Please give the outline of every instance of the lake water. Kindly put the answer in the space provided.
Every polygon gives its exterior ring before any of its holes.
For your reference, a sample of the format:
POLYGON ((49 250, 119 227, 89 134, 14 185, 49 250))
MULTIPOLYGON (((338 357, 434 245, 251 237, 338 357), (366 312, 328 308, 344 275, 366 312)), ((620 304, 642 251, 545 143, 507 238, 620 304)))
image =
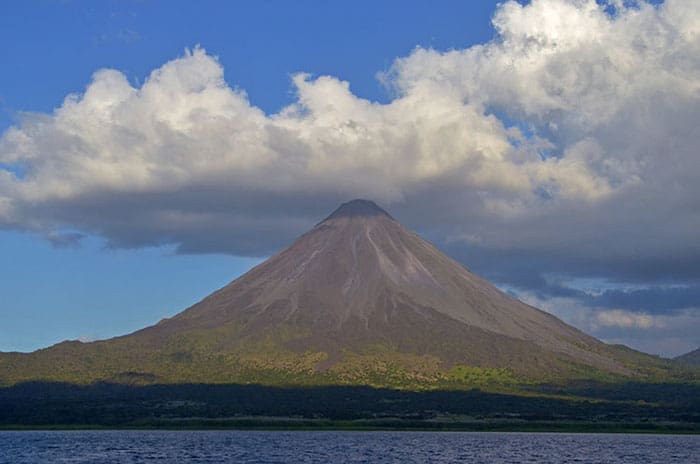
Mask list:
POLYGON ((459 462, 496 464, 501 463, 684 463, 700 463, 700 436, 600 434, 497 433, 437 432, 359 432, 315 431, 305 432, 215 431, 28 431, 24 432, 0 432, 0 463, 185 463, 326 463, 330 462, 349 463, 436 463, 459 462))

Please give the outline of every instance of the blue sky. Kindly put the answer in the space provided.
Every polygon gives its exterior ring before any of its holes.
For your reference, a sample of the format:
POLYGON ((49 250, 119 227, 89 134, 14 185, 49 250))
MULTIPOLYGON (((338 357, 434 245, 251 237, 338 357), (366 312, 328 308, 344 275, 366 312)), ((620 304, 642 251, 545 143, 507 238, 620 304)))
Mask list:
POLYGON ((405 55, 418 45, 447 49, 488 41, 494 33, 489 21, 497 1, 470 2, 444 1, 437 7, 426 2, 360 1, 349 4, 304 0, 296 2, 273 1, 251 2, 65 1, 47 1, 33 2, 5 2, 0 20, 2 39, 13 46, 3 47, 0 56, 9 72, 2 73, 2 124, 5 128, 22 111, 49 111, 60 104, 68 93, 82 91, 93 72, 101 68, 114 68, 124 72, 132 82, 142 81, 155 68, 181 54, 184 49, 200 44, 219 57, 231 84, 246 90, 254 104, 272 113, 290 102, 290 74, 302 71, 317 74, 330 74, 352 82, 353 89, 358 95, 377 100, 386 100, 387 94, 374 76, 378 72, 387 69, 396 57, 405 55))
POLYGON ((338 2, 298 1, 231 2, 67 1, 2 2, 0 12, 0 63, 0 351, 29 351, 67 339, 103 338, 135 330, 179 311, 238 276, 314 224, 339 203, 353 197, 369 197, 463 263, 522 298, 607 341, 665 355, 676 355, 700 345, 700 245, 695 237, 700 224, 696 127, 700 121, 697 4, 675 0, 646 2, 535 0, 528 2, 338 2))

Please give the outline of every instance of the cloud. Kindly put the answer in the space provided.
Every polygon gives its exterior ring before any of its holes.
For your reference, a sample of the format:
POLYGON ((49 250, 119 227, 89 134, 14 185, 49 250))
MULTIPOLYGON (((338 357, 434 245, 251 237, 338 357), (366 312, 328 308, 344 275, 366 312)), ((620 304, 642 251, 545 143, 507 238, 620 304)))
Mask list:
POLYGON ((557 276, 544 276, 537 273, 508 269, 508 274, 504 277, 496 277, 502 281, 512 281, 506 287, 513 292, 524 291, 531 293, 541 299, 556 298, 573 298, 590 307, 612 309, 622 309, 638 313, 655 315, 682 311, 690 307, 697 306, 700 301, 700 283, 696 282, 670 285, 666 284, 654 285, 647 283, 632 284, 623 282, 616 282, 605 279, 574 279, 557 276))
POLYGON ((663 322, 653 316, 646 314, 636 314, 621 310, 613 310, 611 311, 601 311, 596 314, 596 320, 599 325, 606 327, 615 327, 628 328, 649 329, 655 327, 663 327, 663 322))
POLYGON ((132 86, 121 71, 106 69, 96 71, 83 93, 70 95, 52 114, 27 113, 0 137, 0 227, 29 230, 46 237, 60 237, 62 231, 103 236, 111 247, 136 247, 172 242, 183 252, 217 252, 260 256, 272 253, 319 220, 340 201, 365 196, 387 205, 394 215, 481 272, 506 283, 524 282, 527 275, 594 276, 615 281, 660 285, 671 282, 692 285, 700 279, 700 184, 696 181, 700 168, 700 3, 671 0, 657 6, 642 2, 579 0, 532 0, 527 6, 509 0, 498 7, 492 20, 497 36, 490 42, 448 52, 422 48, 396 60, 382 80, 395 95, 384 105, 354 96, 349 83, 330 76, 293 75, 294 103, 275 114, 266 114, 249 101, 244 91, 227 83, 220 61, 199 47, 155 69, 142 86, 132 86))
POLYGON ((509 202, 515 217, 490 214, 482 234, 473 227, 461 232, 484 247, 529 252, 559 260, 561 254, 599 270, 616 261, 620 273, 648 272, 655 279, 688 258, 697 276, 698 242, 692 238, 700 224, 692 172, 700 172, 700 159, 696 150, 700 137, 696 128, 700 118, 700 35, 698 27, 700 8, 696 2, 669 1, 658 7, 643 3, 630 7, 619 6, 612 16, 593 1, 539 0, 525 6, 510 1, 502 6, 493 18, 499 38, 485 45, 447 52, 419 49, 408 57, 397 60, 391 74, 399 95, 406 95, 434 85, 488 114, 501 115, 503 122, 514 121, 548 142, 533 191, 543 193, 541 201, 509 202), (548 168, 557 175, 550 178, 548 168))
POLYGON ((61 248, 74 248, 78 247, 81 243, 82 239, 86 237, 82 234, 77 232, 65 231, 52 231, 45 236, 45 239, 51 243, 54 247, 61 248))
POLYGON ((595 295, 587 294, 582 297, 588 304, 601 307, 612 307, 652 313, 680 310, 699 304, 700 300, 700 285, 690 285, 663 287, 657 287, 651 286, 633 289, 624 289, 612 288, 595 295))
MULTIPOLYGON (((4 174, 2 191, 10 221, 34 230, 71 227, 103 235, 116 244, 141 245, 170 240, 195 250, 199 247, 188 242, 189 236, 210 231, 212 225, 232 229, 253 221, 284 231, 288 217, 278 218, 278 208, 257 207, 261 203, 323 196, 335 200, 358 196, 371 197, 387 203, 401 202, 426 190, 458 189, 475 194, 477 205, 486 213, 509 218, 524 203, 536 201, 542 178, 563 186, 560 197, 589 200, 605 195, 606 188, 595 191, 596 180, 585 163, 542 159, 531 149, 542 141, 525 139, 517 129, 508 128, 494 115, 487 115, 438 88, 415 91, 382 106, 352 95, 348 83, 326 76, 313 79, 303 73, 293 77, 298 102, 269 117, 249 103, 244 93, 227 86, 219 62, 198 48, 154 71, 141 88, 133 88, 118 70, 98 70, 83 95, 69 95, 53 115, 27 114, 20 125, 7 130, 0 143, 0 160, 6 164, 21 163, 28 167, 23 179, 4 174), (255 206, 253 212, 238 208, 233 198, 242 198, 255 206)), ((269 251, 263 244, 249 249, 245 240, 227 240, 211 249, 244 254, 269 251)), ((320 211, 305 204, 308 219, 320 211)))
POLYGON ((695 349, 700 345, 700 337, 697 329, 700 324, 700 307, 696 305, 666 314, 655 314, 619 309, 614 309, 592 306, 574 297, 553 297, 541 298, 532 292, 516 290, 515 295, 527 303, 542 309, 594 336, 608 343, 621 343, 649 353, 670 357, 685 353, 695 349))

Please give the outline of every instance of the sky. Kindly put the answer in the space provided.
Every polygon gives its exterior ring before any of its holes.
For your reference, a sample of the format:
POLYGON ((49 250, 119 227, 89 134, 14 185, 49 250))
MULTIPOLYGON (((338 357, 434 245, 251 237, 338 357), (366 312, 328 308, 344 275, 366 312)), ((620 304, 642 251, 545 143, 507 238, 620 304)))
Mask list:
POLYGON ((675 356, 700 346, 700 132, 700 1, 643 2, 579 0, 388 2, 235 2, 67 1, 2 2, 0 23, 0 79, 0 351, 31 351, 67 339, 93 340, 127 333, 179 312, 285 246, 348 198, 370 198, 456 259, 509 292, 610 343, 622 343, 653 354, 675 356))

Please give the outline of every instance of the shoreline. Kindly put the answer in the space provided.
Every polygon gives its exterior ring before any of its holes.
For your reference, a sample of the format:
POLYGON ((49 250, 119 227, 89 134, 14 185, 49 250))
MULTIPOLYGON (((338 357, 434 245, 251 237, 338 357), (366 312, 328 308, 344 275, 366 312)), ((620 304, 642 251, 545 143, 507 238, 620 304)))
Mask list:
POLYGON ((138 424, 41 424, 32 425, 18 424, 0 425, 0 431, 119 431, 142 430, 185 431, 330 431, 395 432, 478 432, 545 433, 643 434, 677 435, 700 435, 700 424, 684 423, 603 423, 581 422, 539 422, 517 423, 510 421, 483 421, 447 423, 443 422, 423 422, 401 423, 401 421, 372 421, 368 420, 346 421, 299 419, 294 418, 274 420, 268 419, 226 419, 214 421, 190 420, 145 422, 138 424))

